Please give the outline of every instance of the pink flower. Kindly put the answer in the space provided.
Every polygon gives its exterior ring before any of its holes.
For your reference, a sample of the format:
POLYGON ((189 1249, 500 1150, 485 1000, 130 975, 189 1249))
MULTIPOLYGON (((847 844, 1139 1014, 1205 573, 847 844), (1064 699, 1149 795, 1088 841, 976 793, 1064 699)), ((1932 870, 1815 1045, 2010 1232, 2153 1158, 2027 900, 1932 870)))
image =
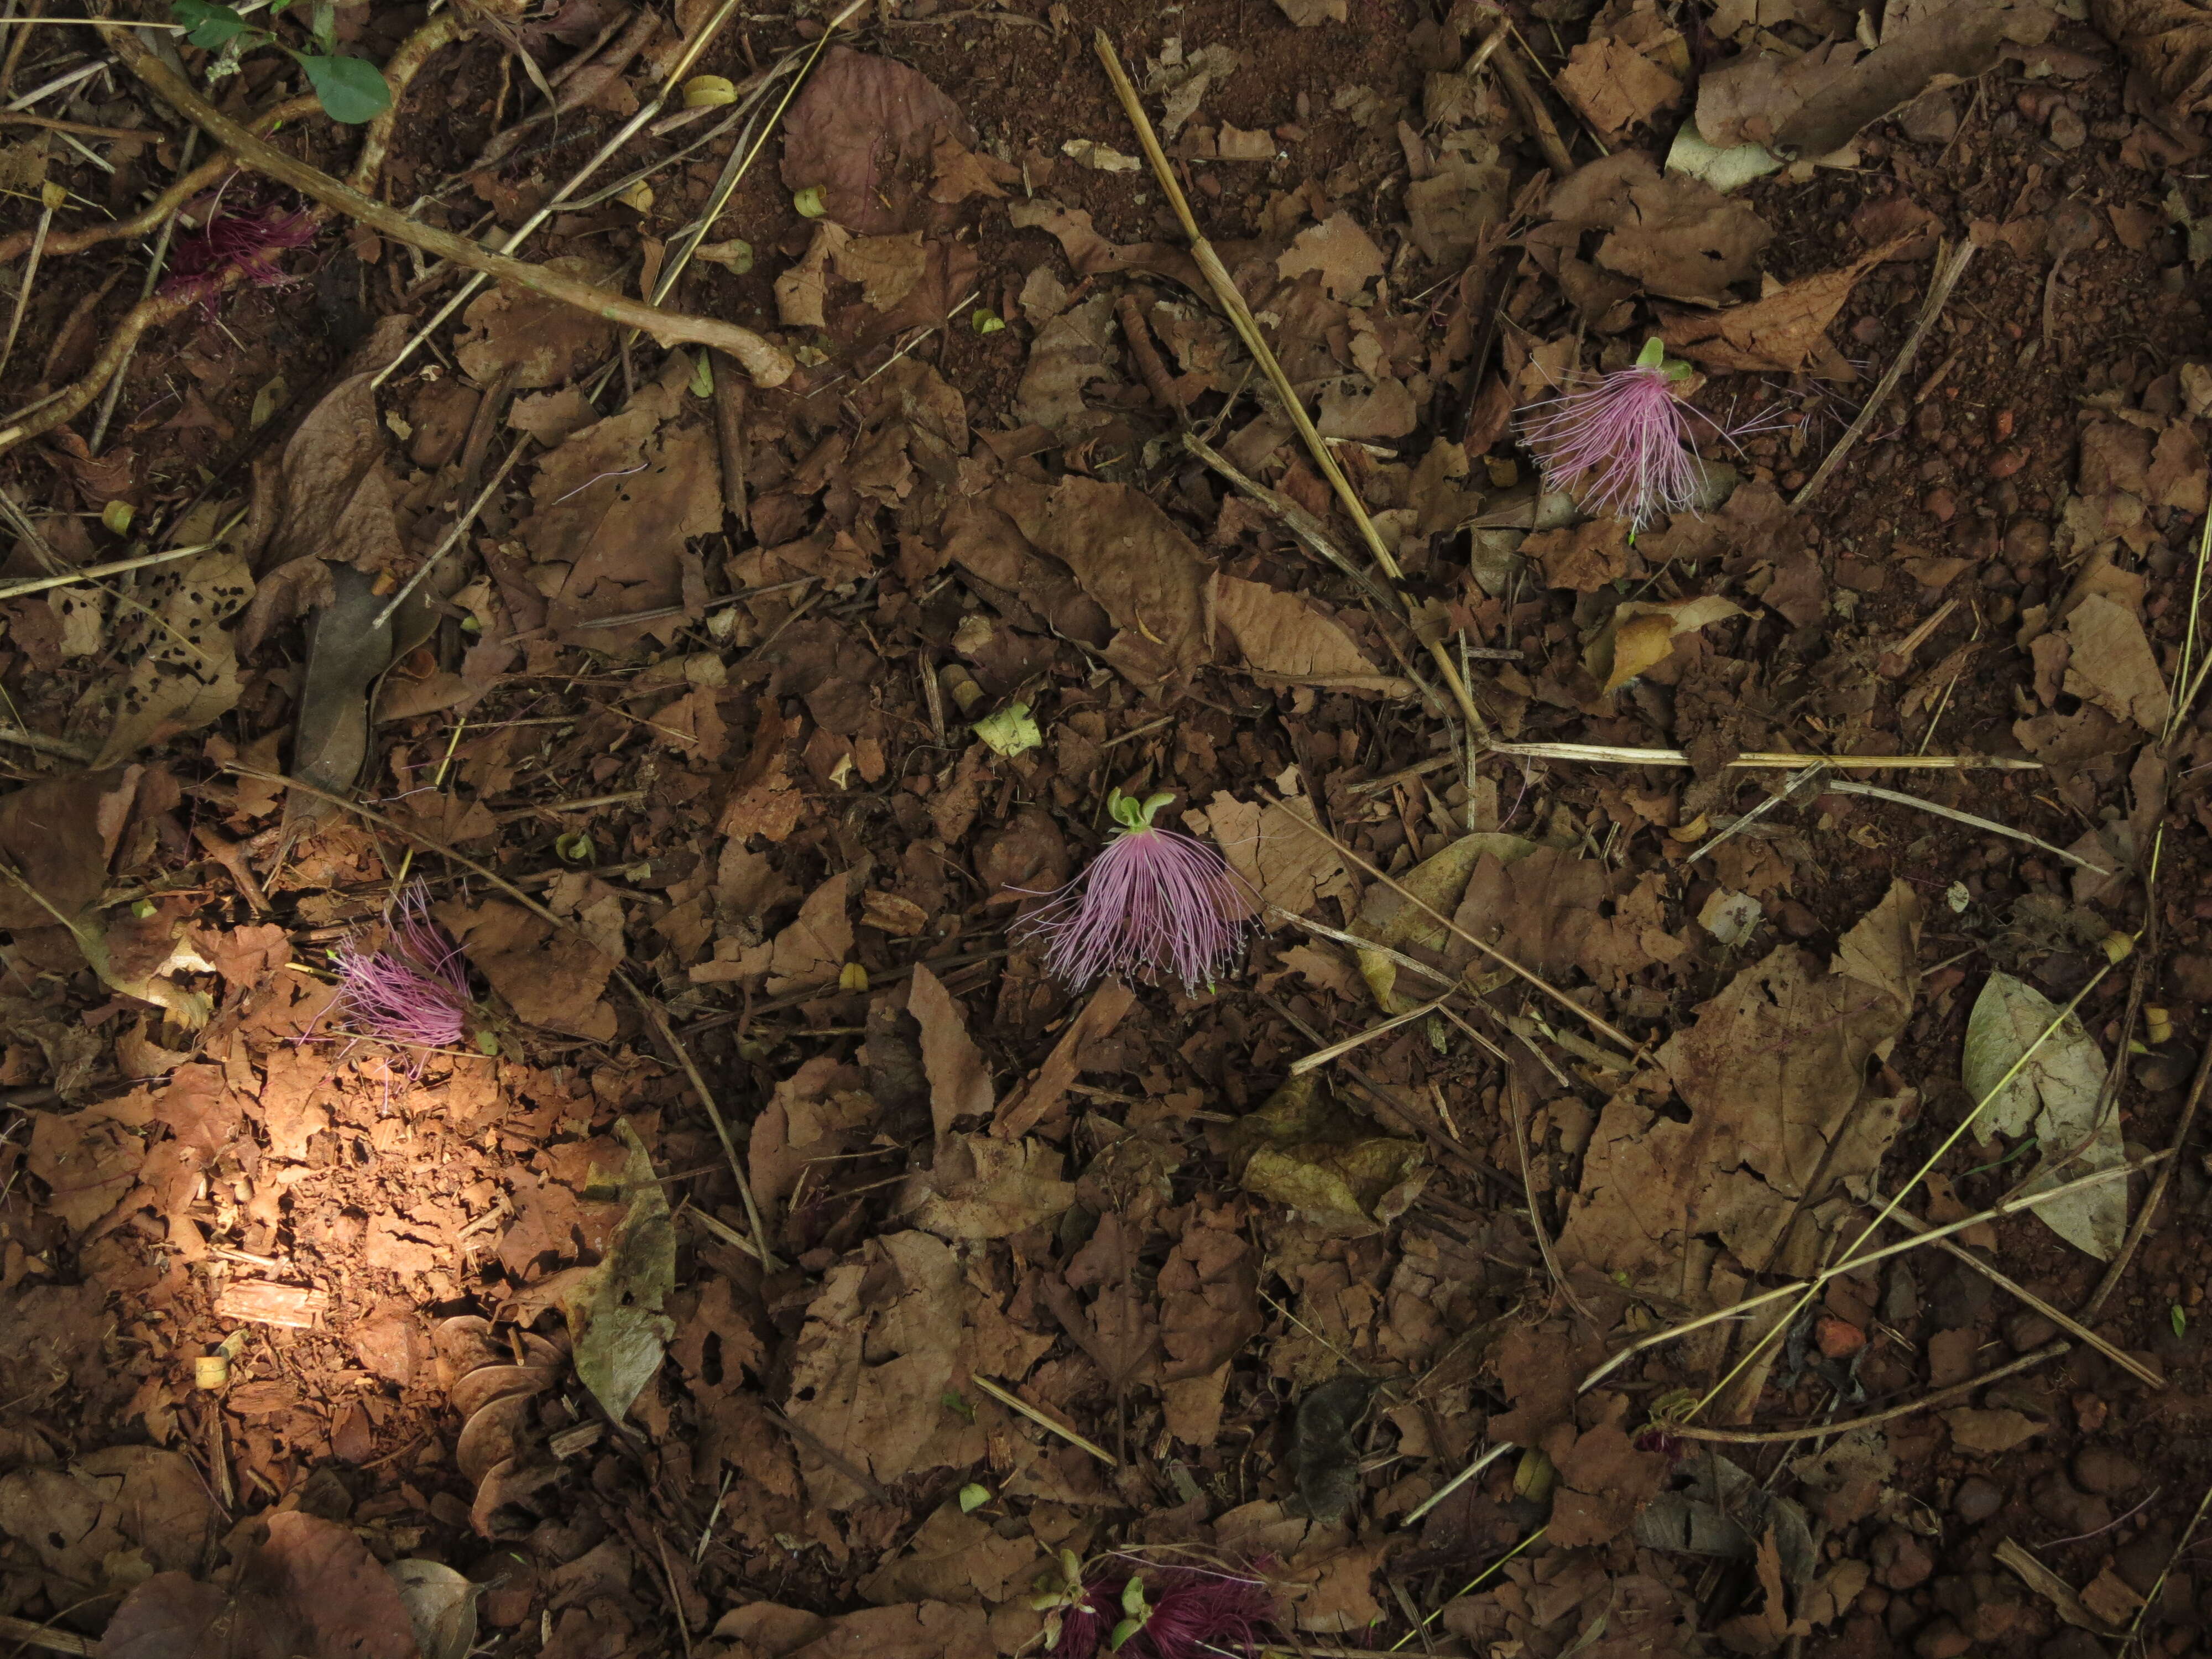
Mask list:
POLYGON ((1547 489, 1573 493, 1583 508, 1594 515, 1623 517, 1638 530, 1660 513, 1676 514, 1693 509, 1705 475, 1702 465, 1689 446, 1689 419, 1695 414, 1725 438, 1735 434, 1675 396, 1673 386, 1688 374, 1687 365, 1665 361, 1661 340, 1650 338, 1634 366, 1588 379, 1558 398, 1534 404, 1522 430, 1522 441, 1540 462, 1547 489))
POLYGON ((425 891, 419 883, 410 887, 386 916, 386 939, 377 950, 365 951, 353 939, 340 945, 334 954, 341 990, 336 1007, 357 1036, 433 1048, 453 1046, 464 1038, 471 1001, 465 966, 458 944, 428 914, 425 891))
POLYGON ((1082 1599, 1062 1613, 1053 1659, 1092 1659, 1105 1652, 1121 1659, 1206 1659, 1216 1654, 1249 1659, 1262 1651, 1259 1628, 1275 1620, 1276 1608, 1262 1582, 1255 1579, 1180 1566, 1133 1568, 1110 1559, 1086 1574, 1082 1599))
POLYGON ((163 285, 164 295, 188 294, 210 311, 226 278, 234 270, 256 287, 283 287, 295 281, 273 262, 273 255, 311 244, 318 232, 318 221, 310 210, 288 214, 273 208, 248 215, 226 215, 216 210, 200 232, 178 238, 172 252, 171 276, 163 285))
POLYGON ((1085 872, 1022 924, 1030 935, 1049 940, 1047 966, 1054 975, 1079 991, 1107 973, 1127 978, 1172 975, 1190 993, 1213 983, 1230 966, 1256 918, 1256 907, 1218 850, 1188 836, 1156 826, 1152 819, 1173 795, 1159 793, 1141 802, 1110 791, 1108 809, 1120 828, 1085 872))

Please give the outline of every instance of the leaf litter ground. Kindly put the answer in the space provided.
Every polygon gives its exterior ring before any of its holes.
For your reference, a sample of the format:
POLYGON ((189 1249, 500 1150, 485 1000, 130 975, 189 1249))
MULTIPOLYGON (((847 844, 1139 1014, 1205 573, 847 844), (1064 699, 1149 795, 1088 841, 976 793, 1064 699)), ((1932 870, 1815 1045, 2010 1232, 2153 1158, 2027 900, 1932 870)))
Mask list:
MULTIPOLYGON (((487 287, 409 349, 444 288, 402 246, 343 225, 143 345, 103 431, 76 419, 10 462, 17 542, 0 579, 1 928, 0 1346, 0 1633, 64 1652, 322 1651, 940 1655, 1240 1649, 1452 1653, 2094 1653, 2124 1632, 2176 1654, 2202 1641, 2191 1522, 2207 1485, 2201 1155, 2172 1158, 2211 1001, 2196 598, 2207 474, 2197 76, 2212 26, 2146 5, 1892 5, 1877 26, 1831 6, 1547 5, 1486 53, 1496 14, 1342 1, 945 12, 911 0, 823 52, 671 301, 771 331, 802 371, 775 390, 531 292, 487 287), (1221 852, 1262 926, 1218 983, 1056 983, 1030 918, 1107 844, 1114 788, 1221 852), (1650 355, 1694 404, 1705 498, 1633 527, 1589 477, 1539 480, 1540 404, 1650 355), (1109 30, 1207 234, 1406 577, 1381 579, 1178 231, 1089 42, 1109 30), (400 942, 470 966, 459 1042, 439 1048, 334 1000, 343 953, 390 951, 386 909, 420 880, 400 942), (148 529, 191 562, 33 593, 12 581, 120 557, 148 529), (1855 770, 1850 756, 2006 757, 2021 769, 1855 770), (1490 731, 1469 739, 1431 650, 1457 660, 1490 731), (1966 242, 1969 275, 1917 334, 1933 270, 1966 242), (1944 1242, 1832 1273, 1843 1256, 1971 1221, 1944 1242), (1731 763, 1773 750, 1845 761, 1788 773, 1731 763)), ((410 92, 383 191, 433 224, 520 226, 639 105, 713 8, 655 19, 598 2, 484 27, 410 92)), ((736 128, 617 196, 562 206, 526 257, 650 296, 720 173, 736 128)), ((78 244, 27 291, 10 406, 87 374, 140 268, 78 244)), ((68 107, 115 176, 34 134, 10 167, 126 205, 180 166, 167 109, 94 80, 68 107)), ((820 28, 764 15, 730 23, 696 64, 741 85, 820 28)), ((615 165, 661 161, 717 118, 715 105, 652 125, 615 165)), ((241 177, 195 216, 283 216, 289 202, 241 177)), ((348 50, 381 62, 405 20, 345 21, 348 50)), ((310 121, 298 153, 343 173, 351 141, 310 121)), ((283 65, 250 58, 236 87, 256 106, 283 95, 283 65)))

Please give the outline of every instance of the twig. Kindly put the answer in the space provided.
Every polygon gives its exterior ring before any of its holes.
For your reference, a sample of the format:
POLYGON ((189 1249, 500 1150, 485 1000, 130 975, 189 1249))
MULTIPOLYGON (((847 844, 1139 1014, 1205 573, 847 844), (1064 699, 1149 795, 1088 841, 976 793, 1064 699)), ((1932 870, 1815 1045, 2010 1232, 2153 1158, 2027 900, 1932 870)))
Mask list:
POLYGON ((1924 336, 1942 311, 1952 291, 1978 249, 1970 239, 1937 261, 1930 287, 1915 323, 1892 363, 1862 405, 1855 420, 1789 503, 1793 510, 1803 508, 1841 464, 1877 417, 1882 405, 1912 363, 1924 336))
MULTIPOLYGON (((2167 1384, 2163 1377, 2076 1320, 1948 1237, 1934 1241, 1946 1252, 2014 1297, 2152 1389, 2164 1389, 2167 1384)), ((1900 1207, 1889 1211, 1887 1219, 1917 1235, 1927 1232, 1928 1225, 1900 1207)), ((2160 1173, 2172 1166, 2170 1159, 2160 1173)))
POLYGON ((0 582, 0 601, 116 574, 206 552, 219 544, 207 542, 95 565, 70 569, 53 574, 0 582))
POLYGON ((1480 1473, 1503 1456, 1519 1449, 1516 1443, 1509 1441, 1498 1443, 1486 1449, 1474 1462, 1405 1516, 1396 1525, 1401 1530, 1415 1524, 1480 1473))
POLYGON ((0 1640, 36 1647, 53 1652, 76 1656, 92 1656, 99 1650, 100 1642, 72 1632, 10 1616, 0 1615, 0 1640))
POLYGON ((2136 1641, 2144 1619, 2160 1599, 2163 1589, 2177 1562, 2180 1560, 2212 1503, 2212 1486, 2208 1486, 2183 1534, 2168 1557, 2150 1591, 2138 1607, 2130 1625, 2124 1649, 2136 1641))
MULTIPOLYGON (((142 302, 156 294, 170 252, 177 222, 175 215, 162 222, 149 255, 139 299, 142 302)), ((127 380, 130 359, 127 354, 111 379, 88 441, 88 447, 96 455, 102 444, 127 380)), ((189 169, 199 135, 196 129, 186 129, 179 156, 179 166, 189 169)))
POLYGON ((0 743, 11 744, 36 751, 87 763, 93 758, 95 751, 89 747, 20 727, 0 725, 0 743))
MULTIPOLYGON (((1494 70, 1527 122, 1556 178, 1562 179, 1576 170, 1576 164, 1559 130, 1523 69, 1510 50, 1498 51, 1492 39, 1486 39, 1480 51, 1492 56, 1494 70)), ((1510 23, 1501 17, 1494 35, 1504 38, 1510 33, 1510 23)))
MULTIPOLYGON (((178 179, 145 209, 127 218, 71 231, 57 231, 48 238, 48 252, 57 257, 76 253, 110 241, 136 238, 152 232, 184 206, 236 167, 229 156, 220 154, 178 179)), ((260 136, 283 124, 308 117, 319 110, 319 100, 311 94, 281 102, 256 117, 247 129, 260 136)), ((0 240, 0 263, 10 262, 28 247, 33 233, 26 231, 0 240)), ((0 112, 0 122, 17 118, 0 112)))
POLYGON ((1735 1443, 1775 1443, 1842 1434, 1879 1425, 1966 1397, 1991 1382, 2034 1367, 2071 1351, 2072 1343, 2059 1339, 1983 1374, 1881 1411, 1851 1419, 1771 1430, 1714 1428, 1693 1424, 1654 1423, 1655 1432, 1674 1438, 1735 1443))
POLYGON ((1801 799, 1810 790, 1822 783, 1825 769, 1806 769, 1778 792, 1771 793, 1698 847, 1684 859, 1685 865, 1694 865, 1736 835, 1745 832, 1755 822, 1785 801, 1801 799))
POLYGON ((526 432, 518 439, 494 474, 448 530, 433 550, 389 599, 372 621, 371 629, 381 629, 389 624, 393 616, 443 558, 456 546, 526 452, 533 447, 534 440, 526 432))
POLYGON ((1321 520, 1291 499, 1248 477, 1193 432, 1185 434, 1182 442, 1189 453, 1223 477, 1239 490, 1279 518, 1295 538, 1356 584, 1382 609, 1395 611, 1398 602, 1389 589, 1371 574, 1358 566, 1332 541, 1321 520))
POLYGON ((18 335, 29 297, 33 287, 58 202, 65 198, 58 185, 49 185, 45 188, 53 193, 43 199, 26 266, 20 282, 4 339, 0 341, 0 369, 3 371, 18 335))
POLYGON ((1921 810, 1988 833, 1993 833, 2021 841, 2094 873, 2109 876, 2114 872, 2033 835, 2002 823, 1905 793, 1844 780, 1833 780, 1825 786, 1826 793, 1862 796, 1921 810))
MULTIPOLYGON (((1327 442, 1319 434, 1300 398, 1262 334, 1244 298, 1200 228, 1149 118, 1109 36, 1102 27, 1094 33, 1094 47, 1159 182, 1191 246, 1193 255, 1220 307, 1266 376, 1318 468, 1358 529, 1376 563, 1398 591, 1399 602, 1417 635, 1422 635, 1418 608, 1403 587, 1404 574, 1327 442)), ((1467 723, 1485 746, 1491 732, 1443 640, 1430 636, 1424 641, 1467 723)))
MULTIPOLYGON (((1517 1070, 1510 1063, 1505 1066, 1508 1114, 1510 1117, 1530 1224, 1547 1270, 1565 1300, 1601 1339, 1606 1328, 1576 1293, 1558 1259, 1536 1200, 1525 1126, 1525 1089, 1517 1070)), ((1534 1044, 1524 1036, 1521 1039, 1534 1053, 1534 1044)))
MULTIPOLYGON (((1906 769, 1911 770, 2042 770, 2042 763, 2021 758, 1966 755, 1936 756, 1801 754, 1784 751, 1744 752, 1726 763, 1727 769, 1788 769, 1808 767, 1828 767, 1850 770, 1906 769)), ((1511 757, 1590 763, 1689 767, 1694 763, 1684 750, 1563 743, 1497 743, 1489 752, 1511 757)), ((1443 764, 1457 764, 1455 757, 1443 764)))
POLYGON ((1110 1468, 1120 1468, 1120 1460, 1068 1425, 983 1375, 971 1372, 969 1380, 986 1395, 1066 1440, 1110 1468))
MULTIPOLYGON (((236 775, 281 785, 322 800, 467 870, 505 894, 534 916, 562 932, 583 936, 573 922, 563 919, 491 868, 413 828, 352 799, 285 774, 264 771, 233 763, 223 769, 236 775)), ((727 1158, 750 1222, 755 1229, 757 1255, 767 1271, 775 1271, 782 1265, 770 1247, 745 1170, 717 1101, 660 1008, 619 966, 610 975, 619 984, 678 1060, 706 1110, 727 1158)))
POLYGON ((1431 1002, 1385 1019, 1352 1036, 1300 1058, 1288 1066, 1288 1075, 1297 1077, 1318 1068, 1372 1040, 1424 1016, 1437 1012, 1451 992, 1448 991, 1431 1002))
MULTIPOLYGON (((795 368, 787 354, 752 331, 720 320, 672 313, 550 270, 492 252, 477 242, 423 224, 267 144, 215 108, 179 75, 147 50, 129 31, 104 22, 97 27, 123 64, 152 91, 206 131, 242 163, 390 238, 623 325, 643 329, 665 344, 700 343, 724 349, 763 386, 781 385, 795 368)), ((0 431, 0 447, 14 441, 11 434, 0 431)))

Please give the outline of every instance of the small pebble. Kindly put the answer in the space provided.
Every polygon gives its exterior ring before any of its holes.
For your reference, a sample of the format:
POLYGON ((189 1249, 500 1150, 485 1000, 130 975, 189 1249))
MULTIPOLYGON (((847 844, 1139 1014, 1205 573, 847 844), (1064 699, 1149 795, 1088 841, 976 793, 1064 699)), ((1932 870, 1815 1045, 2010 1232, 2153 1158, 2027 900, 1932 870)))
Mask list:
POLYGON ((2028 458, 2023 452, 2016 448, 2007 448, 1996 453, 1986 464, 1986 470, 1993 477, 1999 478, 2009 477, 2019 472, 2025 465, 2028 458))
POLYGON ((1993 1481, 1977 1474, 1962 1480, 1954 1494, 1953 1505, 1955 1513, 1969 1524, 1978 1524, 1992 1517, 2003 1504, 2002 1491, 1993 1481))
POLYGON ((1956 499, 1950 489, 1940 487, 1929 492, 1923 502, 1923 508, 1941 522, 1949 523, 1954 516, 1956 512, 1956 499))
POLYGON ((2021 1312, 2007 1318, 2004 1328, 2005 1339, 2015 1353, 2025 1353, 2051 1341, 2057 1334, 2057 1325, 2045 1316, 2030 1312, 2021 1312))
POLYGON ((2075 1483, 2088 1492, 2105 1497, 2118 1496, 2130 1492, 2142 1481, 2142 1471, 2124 1455, 2108 1446, 2092 1444, 2081 1447, 2073 1459, 2071 1468, 2075 1483))

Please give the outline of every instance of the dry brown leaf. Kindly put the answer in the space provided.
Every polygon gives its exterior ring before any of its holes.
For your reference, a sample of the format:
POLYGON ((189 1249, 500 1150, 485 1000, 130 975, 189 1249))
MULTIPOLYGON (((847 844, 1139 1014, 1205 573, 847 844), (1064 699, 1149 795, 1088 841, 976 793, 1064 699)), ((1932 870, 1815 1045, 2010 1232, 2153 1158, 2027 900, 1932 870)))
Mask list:
POLYGON ((2139 617, 2100 593, 2092 593, 2078 603, 2065 618, 2069 650, 2063 689, 2154 734, 2162 730, 2171 709, 2171 700, 2139 617))
POLYGON ((1935 88, 1972 78, 1993 68, 2008 46, 2033 46, 2047 39, 2057 20, 2048 0, 1942 0, 1920 9, 1902 27, 1888 30, 1881 43, 1814 91, 1776 130, 1776 142, 1784 149, 1819 157, 1833 151, 1872 124, 1935 88))
POLYGON ((853 896, 867 877, 866 864, 828 878, 808 896, 793 921, 777 934, 767 955, 768 990, 771 996, 835 983, 854 948, 854 934, 850 912, 853 896))
POLYGON ((1301 795, 1259 804, 1243 802, 1221 791, 1210 800, 1205 811, 1211 835, 1235 870, 1262 902, 1302 915, 1314 911, 1326 896, 1351 897, 1352 885, 1340 855, 1324 837, 1299 826, 1316 823, 1313 805, 1301 795))
POLYGON ((1897 238, 1873 250, 1849 265, 1794 281, 1755 301, 1714 312, 1674 313, 1662 316, 1660 332, 1670 349, 1698 364, 1729 372, 1797 372, 1811 367, 1826 378, 1856 378, 1826 338, 1826 331, 1862 277, 1876 265, 1895 256, 1911 238, 1897 238))
POLYGON ((395 514, 398 491, 386 463, 386 440, 369 373, 345 379, 309 411, 285 445, 280 465, 283 508, 259 564, 265 570, 300 559, 327 560, 373 574, 395 568, 404 562, 404 551, 395 514))
POLYGON ((1130 486, 1071 476, 1053 488, 1035 535, 1036 545, 1069 567, 1086 593, 1099 604, 1120 630, 1102 654, 1147 695, 1160 696, 1183 684, 1210 655, 1212 567, 1190 540, 1144 492, 1130 486))
MULTIPOLYGON (((464 372, 478 386, 489 386, 511 372, 514 389, 526 392, 565 386, 605 357, 615 343, 615 325, 577 307, 530 291, 501 286, 492 288, 471 301, 462 315, 466 331, 456 343, 455 355, 464 372)), ((610 266, 586 258, 570 256, 548 260, 547 269, 595 284, 605 284, 615 275, 610 266)))
POLYGON ((42 780, 0 797, 0 864, 21 880, 0 877, 0 929, 28 930, 60 925, 61 917, 75 921, 94 908, 106 884, 110 866, 138 795, 143 769, 130 766, 42 780))
POLYGON ((2203 108, 2208 88, 2212 88, 2212 12, 2197 0, 2092 0, 2091 16, 2098 29, 2125 52, 2133 70, 2156 103, 2182 117, 2203 108))
POLYGON ((1631 149, 1587 165, 1562 182, 1547 208, 1555 223, 1604 234, 1595 257, 1599 265, 1638 282, 1646 291, 1666 297, 1713 305, 1726 300, 1729 286, 1755 275, 1757 257, 1773 236, 1772 229, 1754 212, 1686 174, 1661 172, 1649 156, 1631 149))
POLYGON ((1369 660, 1345 628, 1304 598, 1240 578, 1216 575, 1214 600, 1218 621, 1236 641, 1252 675, 1260 679, 1382 691, 1396 696, 1411 696, 1413 688, 1400 677, 1382 673, 1369 660))
POLYGON ((1382 276, 1386 267, 1383 255, 1369 234, 1348 212, 1340 211, 1301 233, 1275 262, 1277 273, 1287 282, 1310 270, 1320 272, 1324 289, 1334 297, 1346 300, 1360 293, 1368 283, 1382 276))
POLYGON ((1002 1102, 990 1133, 1002 1139, 1018 1139, 1044 1121, 1058 1108, 1069 1085, 1085 1071, 1087 1054, 1112 1034, 1135 1002, 1134 992, 1120 980, 1109 980, 1097 986, 1062 1031, 1032 1082, 1024 1090, 1002 1102))
POLYGON ((1033 1139, 1006 1140, 987 1133, 955 1133, 940 1136, 932 1168, 908 1177, 897 1205, 897 1212, 921 1231, 957 1242, 1001 1238, 1054 1220, 1074 1201, 1075 1187, 1062 1179, 1062 1155, 1033 1139))
POLYGON ((230 711, 241 696, 234 642, 223 626, 252 599, 255 584, 244 558, 223 548, 149 574, 140 583, 137 606, 124 611, 112 633, 115 655, 127 665, 109 684, 90 688, 86 705, 106 708, 111 724, 94 765, 108 767, 181 732, 202 729, 230 711))
POLYGON ((1654 115, 1677 104, 1685 94, 1682 82, 1632 46, 1618 39, 1592 40, 1572 48, 1568 64, 1555 77, 1561 92, 1607 138, 1617 138, 1632 126, 1650 122, 1654 115))
POLYGON ((1901 882, 1845 936, 1826 972, 1805 951, 1786 944, 1738 975, 1659 1051, 1667 1085, 1632 1084, 1607 1105, 1588 1147, 1583 1179, 1557 1248, 1563 1260, 1658 1283, 1694 1304, 1710 1293, 1694 1277, 1686 1253, 1698 1233, 1717 1234, 1742 1266, 1789 1273, 1805 1271, 1820 1254, 1820 1226, 1799 1222, 1835 1197, 1838 1185, 1872 1176, 1909 1101, 1876 1097, 1865 1082, 1867 1060, 1904 1027, 1916 981, 1917 898, 1901 882), (1688 1112, 1686 1122, 1674 1114, 1669 1094, 1688 1112))
MULTIPOLYGON (((517 532, 542 571, 539 580, 551 589, 549 623, 563 633, 580 622, 683 604, 682 558, 687 541, 720 529, 722 520, 719 463, 714 439, 702 413, 679 422, 669 418, 684 409, 689 368, 678 353, 659 382, 642 388, 621 411, 580 430, 546 457, 532 482, 536 510, 517 532)), ((623 629, 595 629, 580 637, 603 649, 635 636, 623 629)))
POLYGON ((1585 665, 1603 682, 1605 690, 1611 693, 1668 658, 1676 636, 1742 613, 1740 607, 1718 595, 1663 603, 1629 602, 1618 607, 1585 653, 1585 665))
POLYGON ((933 151, 944 137, 969 148, 975 137, 957 106, 920 71, 902 64, 840 46, 832 46, 812 72, 784 122, 783 182, 791 191, 818 188, 827 217, 858 234, 881 235, 926 228, 932 207, 925 191, 933 173, 933 151))
POLYGON ((805 255, 775 278, 774 285, 781 319, 787 326, 826 328, 825 310, 830 265, 851 240, 851 233, 832 221, 817 223, 805 255))
POLYGON ((916 964, 910 981, 907 1010, 918 1024, 923 1067, 930 1085, 933 1122, 939 1138, 946 1136, 961 1118, 987 1118, 993 1112, 996 1096, 988 1066, 967 1027, 965 1012, 925 964, 916 964))
POLYGON ((854 236, 835 253, 838 276, 862 288, 862 302, 878 311, 889 311, 903 301, 921 279, 928 259, 920 231, 878 236, 854 236))
POLYGON ((1275 0, 1286 18, 1297 27, 1310 27, 1327 22, 1344 23, 1348 16, 1348 0, 1275 0))
POLYGON ((617 963, 586 940, 505 900, 491 899, 474 907, 455 900, 435 906, 434 915, 459 943, 469 959, 523 1022, 604 1042, 616 1034, 616 1014, 603 995, 617 963))
POLYGON ((1112 418, 1106 410, 1088 406, 1082 392, 1094 380, 1117 380, 1114 295, 1101 293, 1048 319, 1039 330, 1017 392, 1017 409, 1023 421, 1046 428, 1064 443, 1073 443, 1112 418))

